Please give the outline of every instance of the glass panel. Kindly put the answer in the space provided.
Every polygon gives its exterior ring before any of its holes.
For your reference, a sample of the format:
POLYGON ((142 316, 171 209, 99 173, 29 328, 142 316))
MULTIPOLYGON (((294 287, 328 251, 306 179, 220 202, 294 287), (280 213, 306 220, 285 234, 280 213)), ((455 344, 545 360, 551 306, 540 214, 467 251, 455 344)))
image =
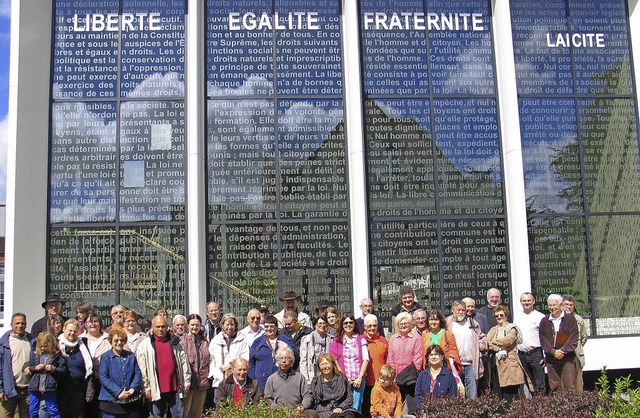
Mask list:
POLYGON ((158 220, 168 221, 184 220, 185 201, 186 163, 185 134, 184 121, 185 117, 184 102, 159 101, 155 102, 136 102, 124 102, 121 107, 121 145, 120 149, 121 169, 121 179, 119 220, 124 222, 158 220))
POLYGON ((75 98, 116 98, 118 62, 118 2, 109 0, 96 0, 88 2, 55 1, 55 12, 54 38, 52 59, 53 87, 52 97, 56 99, 75 98))
POLYGON ((510 303, 509 282, 507 273, 506 254, 506 240, 505 221, 492 219, 459 220, 441 221, 443 275, 444 281, 443 286, 445 305, 450 306, 453 301, 465 297, 471 297, 479 301, 483 301, 487 289, 494 287, 500 289, 502 293, 502 303, 509 307, 510 303))
POLYGON ((525 190, 529 214, 545 213, 583 212, 582 186, 577 135, 575 99, 534 98, 536 99, 520 99, 521 129, 525 179, 525 190))
POLYGON ((226 0, 207 0, 207 30, 206 34, 207 48, 207 95, 215 97, 245 95, 273 95, 273 21, 271 0, 258 0, 237 4, 238 2, 226 0))
POLYGON ((302 295, 302 304, 306 312, 313 312, 321 300, 328 300, 342 312, 348 312, 351 308, 351 283, 349 263, 349 236, 347 223, 327 222, 321 223, 284 223, 280 225, 281 241, 280 239, 281 255, 280 264, 282 269, 281 284, 283 291, 293 290, 302 295))
MULTIPOLYGON (((277 225, 269 223, 262 224, 243 224, 228 225, 209 225, 208 244, 208 261, 210 298, 220 301, 225 301, 225 312, 231 312, 241 317, 255 304, 275 303, 277 299, 277 276, 278 270, 277 247, 277 225)), ((298 282, 295 289, 299 289, 300 283, 298 282)))
POLYGON ((612 212, 637 211, 640 200, 640 175, 639 171, 637 127, 633 102, 629 99, 603 99, 579 100, 580 129, 583 150, 585 185, 590 212, 612 212))
POLYGON ((434 101, 436 142, 438 149, 444 156, 443 161, 438 168, 440 210, 442 214, 469 215, 489 214, 494 215, 503 214, 502 199, 502 173, 499 146, 499 140, 496 101, 492 99, 439 99, 434 101))
POLYGON ((52 105, 51 157, 50 174, 50 223, 85 222, 111 222, 115 221, 116 159, 117 153, 115 125, 116 114, 115 103, 101 102, 89 103, 57 103, 52 105))
POLYGON ((397 3, 381 0, 362 0, 361 4, 362 16, 362 43, 364 90, 369 95, 427 94, 429 84, 426 42, 426 32, 424 28, 424 16, 423 1, 411 0, 397 3), (407 16, 408 14, 422 16, 417 22, 399 16, 407 16))
POLYGON ((368 170, 370 209, 370 216, 433 215, 435 211, 433 142, 431 132, 430 101, 422 99, 392 99, 386 100, 366 101, 365 124, 368 152, 368 170))
POLYGON ((278 141, 280 168, 280 188, 281 192, 280 215, 281 219, 294 218, 330 218, 347 217, 347 192, 345 146, 342 100, 279 100, 278 105, 278 141))
POLYGON ((493 62, 493 48, 491 35, 489 2, 484 0, 476 0, 461 2, 453 2, 449 0, 429 0, 428 5, 429 48, 432 83, 432 91, 434 95, 491 95, 495 94, 495 86, 493 62))
POLYGON ((121 24, 123 28, 121 52, 121 97, 159 97, 184 96, 185 15, 185 1, 141 0, 122 0, 121 24))
POLYGON ((342 95, 342 84, 340 36, 340 2, 319 2, 311 0, 275 0, 278 13, 278 31, 276 29, 277 95, 342 95))
POLYGON ((529 219, 529 238, 530 258, 533 292, 536 296, 538 306, 546 306, 546 297, 553 293, 563 294, 570 293, 576 298, 576 311, 581 315, 587 318, 591 317, 589 305, 589 291, 587 283, 586 234, 584 221, 583 217, 541 217, 529 219))
POLYGON ((568 33, 567 13, 564 1, 552 0, 529 1, 519 0, 511 0, 510 5, 512 20, 513 41, 518 94, 523 95, 558 94, 570 94, 574 92, 572 83, 571 52, 569 47, 554 43, 554 47, 548 47, 548 36, 551 40, 551 34, 568 33))
POLYGON ((186 307, 185 302, 186 276, 185 272, 186 262, 185 258, 186 248, 185 238, 186 234, 185 227, 181 225, 162 226, 157 224, 141 227, 127 227, 119 230, 120 271, 120 303, 135 311, 144 318, 151 319, 156 308, 161 307, 166 308, 170 316, 185 312, 186 307))
MULTIPOLYGON (((96 227, 90 228, 66 227, 64 228, 52 228, 50 232, 49 245, 50 250, 49 261, 49 292, 59 294, 62 300, 67 302, 67 307, 72 307, 81 302, 92 302, 104 318, 108 318, 110 306, 116 303, 116 283, 113 277, 116 270, 116 242, 115 229, 111 227, 96 227)), ((75 316, 71 308, 70 315, 75 316)))
POLYGON ((560 33, 552 32, 549 37, 548 45, 556 45, 568 42, 572 45, 574 65, 576 72, 576 93, 581 94, 631 94, 630 57, 630 47, 626 6, 626 0, 595 0, 588 2, 580 0, 569 0, 569 6, 571 13, 570 38, 568 33, 560 33))
POLYGON ((611 216, 594 216, 589 218, 589 240, 592 259, 596 328, 598 335, 613 335, 636 334, 640 332, 640 216, 613 215, 611 216))
POLYGON ((251 220, 274 219, 277 195, 276 182, 274 131, 274 115, 273 100, 213 100, 208 102, 207 162, 209 219, 213 221, 234 220, 251 220))

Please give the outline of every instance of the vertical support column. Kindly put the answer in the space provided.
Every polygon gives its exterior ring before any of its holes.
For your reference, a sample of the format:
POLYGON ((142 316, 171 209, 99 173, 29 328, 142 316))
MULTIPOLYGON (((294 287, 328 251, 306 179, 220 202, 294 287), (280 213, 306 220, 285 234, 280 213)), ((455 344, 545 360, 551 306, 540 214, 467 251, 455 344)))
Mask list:
POLYGON ((206 201, 204 168, 205 164, 205 124, 206 116, 204 99, 205 93, 204 70, 204 25, 205 1, 199 0, 186 0, 187 4, 186 27, 186 41, 185 58, 186 64, 185 91, 187 127, 186 131, 187 137, 187 235, 188 239, 187 248, 187 304, 189 313, 203 312, 206 305, 206 235, 205 227, 206 201))
POLYGON ((366 177, 365 158, 365 141, 363 120, 362 85, 360 65, 360 40, 359 35, 358 0, 344 0, 342 20, 345 96, 345 124, 347 136, 347 157, 349 185, 350 219, 350 236, 353 300, 354 304, 353 311, 355 315, 359 317, 358 306, 360 300, 365 297, 370 297, 369 292, 370 287, 369 254, 366 177))
POLYGON ((508 239, 509 269, 514 315, 518 316, 519 310, 519 297, 523 292, 531 290, 528 237, 523 165, 517 91, 509 0, 493 0, 493 29, 495 45, 496 65, 501 135, 502 155, 504 166, 505 199, 508 239))
POLYGON ((45 299, 47 271, 47 242, 48 168, 49 108, 52 7, 52 2, 24 1, 12 1, 11 30, 11 60, 9 90, 6 210, 5 326, 9 323, 12 313, 19 311, 26 313, 29 329, 32 322, 44 314, 38 302, 45 299))
MULTIPOLYGON (((630 33, 630 38, 632 61, 634 65, 634 69, 632 75, 635 81, 635 96, 636 103, 640 104, 640 92, 638 91, 640 87, 640 10, 640 0, 628 0, 629 19, 630 33), (636 27, 636 31, 632 29, 636 27)), ((640 113, 640 109, 636 109, 637 114, 640 113)))

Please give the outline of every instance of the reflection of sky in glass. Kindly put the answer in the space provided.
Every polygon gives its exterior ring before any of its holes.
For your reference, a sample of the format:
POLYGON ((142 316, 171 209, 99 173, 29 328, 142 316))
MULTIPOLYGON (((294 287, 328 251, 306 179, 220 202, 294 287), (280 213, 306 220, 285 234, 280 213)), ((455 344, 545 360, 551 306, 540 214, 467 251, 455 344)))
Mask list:
MULTIPOLYGON (((577 132, 575 103, 573 99, 524 99, 520 101, 522 146, 525 177, 525 190, 528 207, 530 211, 549 213, 560 213, 568 211, 569 199, 562 193, 569 185, 566 178, 562 177, 557 170, 553 170, 554 163, 566 147, 577 144, 577 132)), ((560 170, 567 176, 577 178, 580 174, 580 166, 576 155, 572 165, 567 159, 560 170)))

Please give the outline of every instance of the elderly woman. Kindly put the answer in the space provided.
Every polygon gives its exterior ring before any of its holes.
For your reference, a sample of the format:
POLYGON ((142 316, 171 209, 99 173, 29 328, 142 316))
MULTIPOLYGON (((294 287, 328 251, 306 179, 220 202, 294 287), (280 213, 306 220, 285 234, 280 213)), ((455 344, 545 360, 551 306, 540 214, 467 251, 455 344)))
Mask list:
POLYGON ((341 414, 351 407, 353 403, 353 397, 347 380, 340 370, 335 358, 331 354, 325 353, 319 356, 317 362, 317 367, 318 371, 311 384, 311 393, 313 397, 314 407, 320 418, 328 418, 335 414, 341 414))
POLYGON ((352 390, 353 398, 353 403, 352 408, 360 412, 362 407, 365 384, 364 376, 365 376, 369 361, 369 355, 367 341, 365 337, 359 333, 356 319, 352 313, 346 313, 341 319, 340 323, 341 325, 335 338, 331 343, 329 351, 337 361, 349 384, 352 390))
POLYGON ((287 336, 283 334, 278 334, 278 321, 275 316, 270 315, 265 318, 264 329, 264 334, 256 338, 249 351, 249 368, 248 375, 253 379, 258 380, 262 388, 265 388, 268 377, 278 370, 278 366, 276 360, 276 353, 279 348, 289 347, 294 354, 294 358, 300 354, 291 339, 287 336))
POLYGON ((423 351, 425 362, 427 359, 427 349, 432 345, 436 344, 443 348, 446 363, 450 364, 452 360, 458 374, 462 372, 462 364, 459 357, 459 353, 454 334, 450 330, 446 329, 446 322, 444 316, 441 311, 434 309, 427 314, 428 322, 428 331, 422 333, 423 351))
POLYGON ((436 398, 446 397, 453 398, 458 395, 458 388, 454 376, 445 363, 445 356, 444 351, 441 346, 433 344, 427 348, 427 367, 419 374, 415 390, 415 399, 417 406, 417 410, 420 411, 421 405, 436 398))
POLYGON ((393 366, 396 371, 396 382, 401 392, 403 401, 406 401, 409 414, 415 414, 416 406, 414 397, 416 381, 418 373, 423 367, 423 349, 421 336, 416 332, 412 330, 412 318, 410 314, 406 312, 400 312, 395 319, 397 329, 400 331, 390 337, 388 351, 387 364, 393 366))
POLYGON ((493 309, 493 314, 496 321, 497 325, 490 329, 487 335, 487 339, 491 355, 490 356, 489 381, 491 385, 491 389, 507 402, 507 408, 517 396, 520 385, 524 384, 526 380, 522 365, 517 353, 517 343, 519 330, 515 325, 508 322, 509 310, 504 306, 500 305, 493 309))
POLYGON ((198 314, 191 314, 187 319, 187 328, 186 332, 181 339, 180 343, 184 349, 191 371, 191 381, 190 388, 185 398, 184 405, 184 415, 186 418, 195 417, 199 418, 202 414, 207 392, 211 385, 208 377, 210 368, 211 358, 209 347, 201 327, 202 319, 198 314))
POLYGON ((388 340, 378 332, 378 320, 376 316, 372 314, 368 314, 363 318, 364 326, 364 336, 367 341, 370 360, 368 364, 365 379, 366 385, 363 400, 363 405, 362 409, 365 413, 370 411, 371 405, 371 393, 380 375, 381 368, 386 364, 388 355, 388 340))
POLYGON ((62 334, 58 337, 60 352, 66 360, 67 366, 67 375, 62 378, 58 386, 58 402, 61 416, 68 418, 74 417, 81 418, 86 417, 86 404, 95 398, 95 391, 93 379, 93 361, 89 352, 82 339, 78 338, 79 328, 78 321, 74 319, 70 319, 65 322, 62 334))
POLYGON ((315 376, 317 360, 321 354, 328 353, 330 344, 333 338, 328 334, 328 322, 325 314, 319 315, 317 312, 312 317, 312 323, 314 331, 302 338, 300 348, 300 372, 306 379, 309 385, 315 376))
POLYGON ((108 336, 112 349, 102 355, 100 363, 100 376, 101 388, 99 396, 100 408, 103 412, 103 418, 119 417, 126 418, 138 418, 138 411, 142 398, 141 388, 142 384, 142 376, 134 354, 124 348, 127 342, 127 335, 123 328, 113 328, 108 336))
POLYGON ((137 320, 138 318, 136 312, 129 310, 124 313, 124 328, 127 335, 127 343, 125 349, 135 353, 137 348, 140 343, 146 336, 146 334, 140 331, 137 320))
POLYGON ((245 335, 239 332, 238 327, 238 320, 233 314, 227 313, 221 318, 222 331, 213 338, 209 345, 209 349, 211 360, 209 376, 212 380, 212 387, 216 389, 222 381, 231 374, 231 361, 238 357, 249 359, 249 347, 247 343, 245 335))

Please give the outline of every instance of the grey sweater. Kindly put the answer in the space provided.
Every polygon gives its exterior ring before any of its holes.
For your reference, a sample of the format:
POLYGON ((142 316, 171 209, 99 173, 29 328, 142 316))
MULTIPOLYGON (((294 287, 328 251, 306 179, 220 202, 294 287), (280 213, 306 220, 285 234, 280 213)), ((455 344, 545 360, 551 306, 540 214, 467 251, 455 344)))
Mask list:
POLYGON ((284 379, 280 371, 276 372, 267 379, 264 392, 265 396, 272 406, 282 404, 294 409, 301 405, 306 409, 310 408, 313 402, 311 391, 304 377, 299 373, 293 370, 284 379))

